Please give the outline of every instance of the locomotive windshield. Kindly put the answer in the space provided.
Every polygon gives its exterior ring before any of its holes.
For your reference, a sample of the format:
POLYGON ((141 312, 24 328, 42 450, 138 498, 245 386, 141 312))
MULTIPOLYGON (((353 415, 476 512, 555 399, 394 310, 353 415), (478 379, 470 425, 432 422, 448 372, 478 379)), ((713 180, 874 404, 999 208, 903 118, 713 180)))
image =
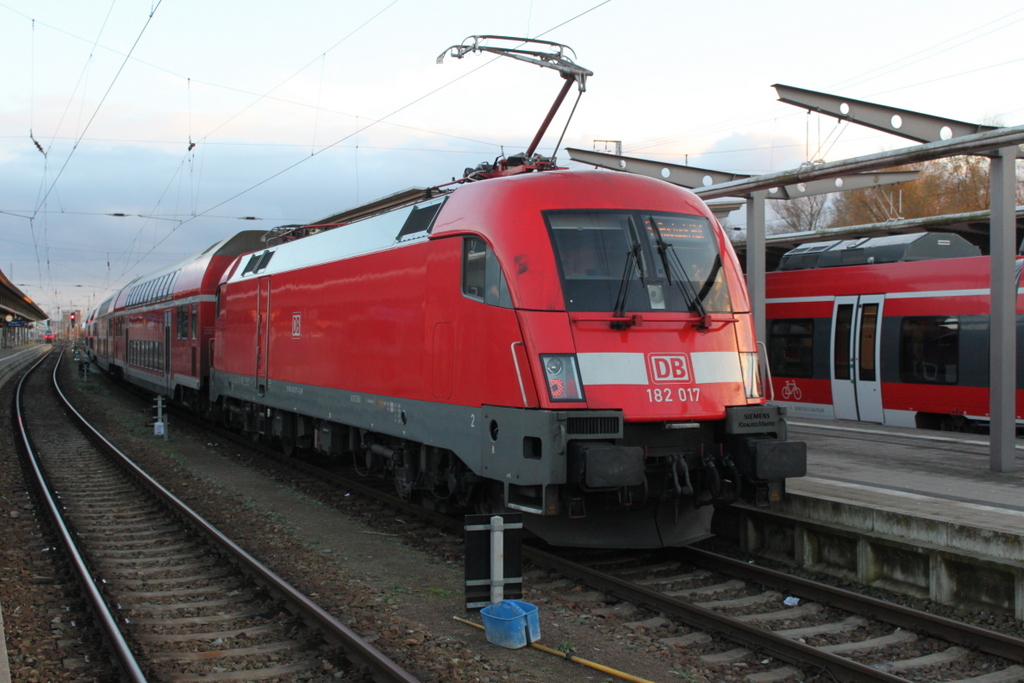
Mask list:
POLYGON ((684 312, 730 312, 732 307, 717 241, 709 221, 701 216, 679 214, 596 210, 585 211, 547 212, 546 216, 558 260, 567 310, 584 312, 636 312, 659 311, 684 312))

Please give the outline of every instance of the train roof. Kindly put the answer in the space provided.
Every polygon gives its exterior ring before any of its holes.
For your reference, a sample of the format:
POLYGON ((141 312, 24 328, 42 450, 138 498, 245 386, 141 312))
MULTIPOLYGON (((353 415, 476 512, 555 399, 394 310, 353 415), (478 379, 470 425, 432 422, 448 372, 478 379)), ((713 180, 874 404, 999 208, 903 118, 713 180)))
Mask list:
POLYGON ((783 255, 777 270, 784 271, 882 263, 890 263, 981 256, 981 250, 957 234, 949 233, 927 232, 808 243, 796 247, 783 255))
POLYGON ((208 263, 215 256, 235 256, 253 251, 264 245, 263 238, 266 232, 249 230, 240 232, 180 261, 135 280, 124 287, 113 299, 122 307, 135 306, 170 299, 175 292, 200 286, 208 263), (189 276, 182 278, 183 273, 189 276))
POLYGON ((261 276, 284 272, 383 250, 401 243, 425 240, 442 205, 449 195, 445 194, 415 203, 402 202, 397 209, 381 212, 369 212, 369 217, 360 218, 336 226, 332 225, 343 213, 303 227, 327 226, 331 228, 298 239, 268 246, 241 259, 239 265, 228 276, 228 281, 236 281, 253 276, 261 276))

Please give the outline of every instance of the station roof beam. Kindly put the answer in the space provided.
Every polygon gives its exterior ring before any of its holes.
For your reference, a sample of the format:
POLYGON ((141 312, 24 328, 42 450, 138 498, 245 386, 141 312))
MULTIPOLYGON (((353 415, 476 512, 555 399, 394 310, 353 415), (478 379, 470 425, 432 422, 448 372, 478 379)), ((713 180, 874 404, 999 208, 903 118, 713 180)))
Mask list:
POLYGON ((923 143, 942 141, 992 130, 996 127, 964 122, 842 97, 780 84, 774 84, 780 101, 821 114, 832 116, 841 121, 847 121, 923 143))

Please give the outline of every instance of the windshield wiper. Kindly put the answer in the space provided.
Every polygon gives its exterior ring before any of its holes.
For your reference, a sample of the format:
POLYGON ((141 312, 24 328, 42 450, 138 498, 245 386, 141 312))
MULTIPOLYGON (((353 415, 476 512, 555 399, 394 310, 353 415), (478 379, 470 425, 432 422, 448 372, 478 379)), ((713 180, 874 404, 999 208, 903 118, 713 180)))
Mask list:
MULTIPOLYGON (((631 246, 627 249, 626 261, 612 317, 621 318, 625 317, 625 310, 628 298, 629 287, 633 268, 637 271, 643 284, 645 276, 643 268, 641 254, 641 244, 632 217, 630 217, 627 235, 631 246)), ((612 326, 618 328, 621 323, 613 322, 612 326)))
POLYGON ((654 233, 658 251, 666 271, 666 277, 670 286, 673 284, 672 272, 674 263, 681 277, 675 282, 684 298, 689 301, 689 308, 703 317, 707 315, 703 302, 710 290, 710 285, 714 280, 720 267, 720 259, 716 258, 716 265, 712 270, 712 275, 704 284, 699 293, 693 284, 672 245, 664 240, 653 216, 649 216, 648 220, 654 233))
POLYGON ((712 266, 710 274, 703 284, 698 294, 699 301, 703 302, 707 297, 713 287, 718 274, 722 267, 722 263, 720 255, 716 255, 715 260, 712 266))

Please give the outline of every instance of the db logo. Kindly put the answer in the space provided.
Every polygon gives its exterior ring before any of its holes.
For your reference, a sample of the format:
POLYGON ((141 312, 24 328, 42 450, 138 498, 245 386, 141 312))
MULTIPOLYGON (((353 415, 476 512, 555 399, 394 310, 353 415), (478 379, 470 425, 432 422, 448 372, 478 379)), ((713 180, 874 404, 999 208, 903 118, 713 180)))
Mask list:
POLYGON ((689 382, 691 378, 689 362, 685 354, 673 354, 671 355, 653 355, 649 356, 651 374, 654 382, 689 382))

